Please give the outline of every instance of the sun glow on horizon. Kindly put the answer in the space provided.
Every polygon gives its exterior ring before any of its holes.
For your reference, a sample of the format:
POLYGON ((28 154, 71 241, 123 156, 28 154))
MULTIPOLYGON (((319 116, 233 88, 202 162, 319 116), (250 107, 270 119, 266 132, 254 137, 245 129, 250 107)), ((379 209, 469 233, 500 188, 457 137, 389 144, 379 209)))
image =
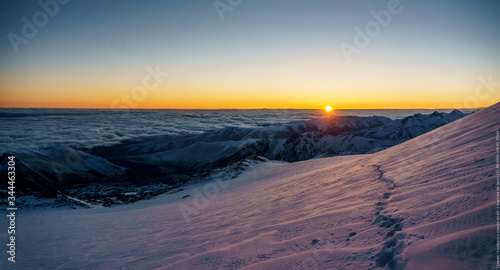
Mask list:
POLYGON ((330 112, 334 109, 330 106, 326 106, 325 109, 325 111, 330 112))

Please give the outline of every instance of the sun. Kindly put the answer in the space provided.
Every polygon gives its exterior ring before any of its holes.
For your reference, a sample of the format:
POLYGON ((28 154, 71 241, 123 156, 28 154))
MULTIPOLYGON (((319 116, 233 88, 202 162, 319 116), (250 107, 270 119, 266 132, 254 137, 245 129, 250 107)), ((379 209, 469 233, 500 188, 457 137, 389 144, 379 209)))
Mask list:
POLYGON ((334 109, 330 106, 326 106, 325 109, 328 113, 329 112, 333 110, 334 109))

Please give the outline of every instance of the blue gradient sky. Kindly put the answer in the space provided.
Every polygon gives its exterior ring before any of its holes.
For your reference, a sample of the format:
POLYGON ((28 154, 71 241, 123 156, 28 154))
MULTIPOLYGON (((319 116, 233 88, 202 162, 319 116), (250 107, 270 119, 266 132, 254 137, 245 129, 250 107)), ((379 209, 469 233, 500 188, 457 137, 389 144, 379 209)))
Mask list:
MULTIPOLYGON (((7 37, 10 32, 21 34, 23 15, 32 21, 33 14, 42 8, 34 1, 2 1, 0 24, 0 69, 1 107, 54 107, 109 108, 113 101, 140 84, 146 73, 145 67, 159 65, 161 70, 169 73, 169 77, 134 106, 140 108, 320 108, 330 104, 335 108, 435 108, 470 107, 470 99, 479 83, 478 76, 492 76, 494 81, 500 81, 500 1, 401 1, 402 13, 392 16, 391 23, 358 55, 353 55, 351 64, 347 62, 338 45, 343 42, 353 44, 355 26, 362 28, 373 18, 369 11, 386 9, 388 1, 244 1, 220 20, 211 1, 120 1, 74 0, 60 7, 59 12, 26 44, 21 44, 16 54, 7 37)), ((487 96, 475 97, 479 106, 487 106, 500 101, 500 86, 487 96)))

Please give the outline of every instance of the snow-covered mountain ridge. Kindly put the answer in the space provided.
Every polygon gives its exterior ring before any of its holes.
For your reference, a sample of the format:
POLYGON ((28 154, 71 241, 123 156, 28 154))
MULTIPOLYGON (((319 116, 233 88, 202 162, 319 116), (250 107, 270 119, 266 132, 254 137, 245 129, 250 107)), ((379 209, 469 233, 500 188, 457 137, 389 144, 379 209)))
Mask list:
MULTIPOLYGON (((456 110, 449 113, 434 113, 427 115, 418 114, 402 119, 394 120, 384 117, 333 116, 306 121, 297 121, 286 124, 273 125, 257 128, 229 127, 200 134, 181 136, 157 136, 125 141, 118 145, 97 147, 93 149, 78 149, 56 146, 41 151, 33 150, 12 151, 5 153, 0 159, 4 162, 9 154, 16 156, 18 167, 19 188, 55 190, 65 187, 99 183, 148 184, 159 182, 174 186, 190 181, 193 176, 229 166, 252 156, 262 156, 269 159, 291 162, 321 157, 373 153, 398 144, 463 117, 463 113, 456 110)), ((6 171, 5 165, 0 171, 6 171)))

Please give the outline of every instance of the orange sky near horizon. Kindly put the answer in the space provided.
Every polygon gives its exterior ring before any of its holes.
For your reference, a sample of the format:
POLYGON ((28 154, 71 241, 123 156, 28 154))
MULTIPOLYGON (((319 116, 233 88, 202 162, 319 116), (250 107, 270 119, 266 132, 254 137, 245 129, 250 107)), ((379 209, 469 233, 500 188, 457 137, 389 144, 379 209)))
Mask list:
POLYGON ((260 109, 264 108, 269 109, 322 109, 326 106, 331 106, 335 109, 453 109, 461 109, 487 107, 500 101, 481 102, 477 103, 471 102, 469 104, 478 104, 478 106, 463 106, 467 104, 459 101, 455 103, 450 102, 446 103, 440 102, 417 102, 409 98, 406 100, 399 100, 396 104, 389 101, 380 100, 378 103, 369 98, 340 102, 331 102, 318 99, 303 97, 298 97, 294 100, 290 99, 285 101, 277 99, 269 99, 265 101, 235 99, 231 97, 225 98, 212 98, 209 96, 201 96, 187 101, 182 97, 171 98, 167 101, 162 100, 158 100, 152 97, 150 101, 138 102, 131 101, 129 102, 121 101, 119 96, 112 100, 119 100, 118 106, 114 106, 115 103, 111 103, 101 100, 93 100, 93 96, 84 96, 78 97, 70 101, 65 96, 57 96, 35 97, 23 97, 23 101, 19 102, 14 101, 10 102, 4 98, 0 103, 0 108, 64 108, 87 109, 119 109, 123 108, 134 109, 260 109))
POLYGON ((479 85, 472 80, 462 87, 455 85, 455 90, 445 91, 434 89, 429 85, 420 85, 428 91, 417 90, 418 85, 413 89, 407 87, 406 91, 400 91, 400 85, 381 82, 379 87, 368 88, 370 83, 338 83, 341 87, 316 85, 311 82, 309 88, 306 82, 296 82, 279 85, 271 82, 268 86, 262 82, 238 87, 237 82, 210 82, 189 83, 177 81, 173 78, 168 78, 155 89, 133 93, 134 84, 125 82, 99 82, 76 80, 64 82, 49 82, 41 80, 22 82, 13 80, 0 82, 1 89, 14 89, 10 91, 2 90, 0 104, 1 108, 85 108, 114 109, 119 108, 142 109, 258 109, 262 108, 321 109, 328 105, 336 109, 417 109, 470 108, 486 107, 500 101, 499 91, 490 93, 484 88, 477 97, 475 90, 479 85), (366 89, 355 89, 364 85, 366 89))

